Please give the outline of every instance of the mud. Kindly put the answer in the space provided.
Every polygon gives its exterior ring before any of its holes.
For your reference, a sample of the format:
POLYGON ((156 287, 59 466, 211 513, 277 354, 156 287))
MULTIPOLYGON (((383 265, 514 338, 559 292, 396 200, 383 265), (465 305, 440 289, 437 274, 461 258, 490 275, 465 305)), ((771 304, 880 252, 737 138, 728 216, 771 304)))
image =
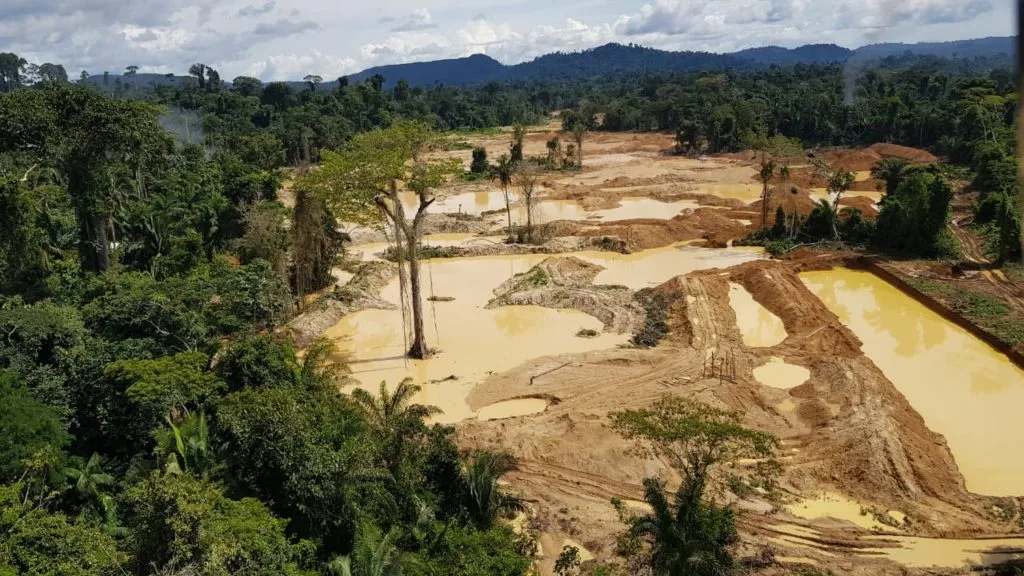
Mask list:
POLYGON ((347 315, 366 309, 394 310, 395 304, 382 299, 379 295, 381 291, 397 274, 397 266, 384 262, 369 262, 360 265, 352 277, 346 282, 317 300, 304 311, 290 321, 285 329, 299 348, 307 346, 347 315))
MULTIPOLYGON (((825 490, 872 510, 906 512, 908 530, 917 535, 958 537, 1005 533, 1008 528, 986 511, 992 502, 969 493, 943 438, 927 428, 923 419, 878 368, 861 351, 862 344, 801 281, 797 272, 835 266, 837 261, 820 258, 795 262, 756 262, 739 265, 722 272, 700 271, 672 279, 658 289, 681 293, 670 314, 671 337, 653 351, 607 350, 571 356, 538 358, 505 373, 493 375, 469 393, 471 408, 529 393, 546 393, 561 400, 542 414, 527 417, 529 424, 512 426, 499 422, 466 422, 459 426, 463 444, 469 446, 501 446, 521 458, 522 468, 511 476, 514 489, 538 504, 536 523, 547 527, 551 537, 570 536, 557 527, 564 509, 574 518, 573 528, 596 542, 595 557, 610 558, 615 534, 622 529, 607 501, 612 497, 639 500, 643 476, 657 475, 672 481, 677 478, 664 462, 637 456, 626 442, 605 427, 608 412, 648 405, 667 391, 743 411, 749 425, 777 434, 784 442, 782 489, 811 499, 825 490), (729 302, 729 282, 740 284, 763 306, 782 320, 788 335, 782 343, 766 348, 746 348, 729 302), (752 371, 774 355, 811 372, 808 382, 786 391, 759 384, 752 371), (737 357, 738 377, 734 383, 702 377, 704 351, 730 349, 737 357), (567 362, 554 378, 530 378, 567 362)), ((837 570, 849 565, 849 551, 825 543, 812 559, 837 570)), ((901 573, 883 560, 864 556, 855 562, 860 574, 901 573)), ((745 547, 754 553, 770 541, 757 536, 759 529, 745 528, 745 547)), ((759 517, 777 507, 744 501, 737 505, 759 517)), ((843 538, 856 540, 862 527, 838 525, 843 538)))
POLYGON ((506 306, 535 305, 556 309, 573 309, 582 311, 601 320, 605 330, 619 334, 634 333, 642 326, 645 316, 644 309, 634 300, 632 291, 625 287, 611 286, 594 286, 594 280, 604 268, 600 266, 572 257, 547 258, 523 274, 515 276, 494 289, 495 298, 487 304, 487 308, 506 306))

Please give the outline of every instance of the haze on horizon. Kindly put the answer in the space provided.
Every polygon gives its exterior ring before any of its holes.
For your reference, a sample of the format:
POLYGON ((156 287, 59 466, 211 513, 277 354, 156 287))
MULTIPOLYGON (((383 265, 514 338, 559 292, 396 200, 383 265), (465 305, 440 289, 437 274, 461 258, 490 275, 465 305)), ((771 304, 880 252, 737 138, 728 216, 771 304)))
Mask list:
POLYGON ((871 43, 944 41, 1015 34, 1016 14, 1012 0, 653 0, 566 0, 559 2, 536 0, 478 0, 471 11, 455 0, 381 0, 371 3, 317 0, 5 0, 0 25, 0 51, 15 52, 31 61, 62 63, 73 78, 82 71, 121 73, 127 65, 139 65, 139 72, 184 73, 192 62, 202 62, 217 68, 225 79, 247 74, 264 80, 299 79, 311 73, 328 79, 380 65, 458 57, 483 53, 511 65, 554 51, 578 51, 611 42, 632 43, 663 49, 726 52, 767 45, 794 46, 816 43, 833 43, 852 48, 871 43))

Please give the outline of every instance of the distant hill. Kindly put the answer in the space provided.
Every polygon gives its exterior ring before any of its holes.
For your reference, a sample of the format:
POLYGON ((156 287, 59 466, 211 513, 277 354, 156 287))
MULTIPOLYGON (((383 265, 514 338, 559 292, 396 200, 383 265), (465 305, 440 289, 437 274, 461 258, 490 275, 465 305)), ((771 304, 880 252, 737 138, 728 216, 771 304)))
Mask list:
POLYGON ((765 65, 792 65, 800 63, 808 64, 815 63, 823 64, 847 61, 855 51, 832 44, 813 44, 791 49, 775 46, 746 49, 732 54, 733 57, 765 65))
POLYGON ((995 56, 1004 54, 1015 58, 1017 50, 1017 37, 988 37, 978 39, 931 43, 918 43, 914 44, 894 43, 884 43, 868 45, 857 49, 855 53, 858 60, 871 60, 910 53, 916 55, 927 55, 945 58, 970 58, 982 56, 995 56))
POLYGON ((482 83, 503 78, 507 67, 491 57, 484 55, 473 55, 465 58, 382 66, 371 68, 349 76, 349 81, 353 83, 363 82, 378 73, 385 78, 387 86, 392 86, 400 79, 405 79, 410 85, 417 86, 432 85, 436 83, 456 84, 482 83))
MULTIPOLYGON (((634 45, 609 44, 583 51, 570 53, 555 52, 520 64, 507 66, 485 55, 475 55, 463 58, 373 67, 348 77, 351 83, 363 82, 378 73, 385 78, 385 87, 393 87, 398 80, 405 79, 411 86, 460 85, 512 80, 581 78, 620 73, 651 71, 685 71, 727 69, 746 69, 777 65, 844 63, 851 60, 862 62, 909 54, 945 58, 970 58, 999 56, 1016 57, 1016 37, 990 37, 977 39, 946 42, 909 44, 897 43, 872 44, 853 50, 832 44, 813 44, 790 49, 776 46, 753 48, 725 54, 683 51, 666 51, 634 45)), ((133 76, 109 75, 105 80, 110 86, 119 82, 142 88, 160 85, 179 85, 187 77, 140 73, 133 76)), ((93 75, 86 80, 89 84, 104 85, 104 75, 93 75)), ((333 89, 337 84, 335 79, 325 79, 321 89, 333 89)), ((297 90, 306 89, 306 83, 292 80, 288 85, 297 90)))
POLYGON ((613 43, 580 52, 568 53, 553 53, 539 57, 529 62, 507 67, 507 76, 512 79, 562 78, 585 77, 627 72, 674 70, 685 71, 711 69, 752 67, 752 63, 732 55, 701 52, 672 52, 631 45, 627 46, 613 43))

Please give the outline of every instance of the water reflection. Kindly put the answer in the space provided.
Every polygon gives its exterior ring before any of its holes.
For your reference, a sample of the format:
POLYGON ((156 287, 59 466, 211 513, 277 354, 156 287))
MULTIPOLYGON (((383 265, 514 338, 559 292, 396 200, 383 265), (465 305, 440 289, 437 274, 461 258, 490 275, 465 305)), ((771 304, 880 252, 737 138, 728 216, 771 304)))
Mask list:
POLYGON ((999 496, 1024 494, 1024 444, 1016 440, 1024 436, 1024 421, 1019 416, 1019 407, 1024 405, 1024 373, 1003 355, 871 273, 847 270, 801 273, 802 281, 862 340, 864 353, 880 368, 924 418, 928 426, 945 437, 970 490, 982 494, 999 496))

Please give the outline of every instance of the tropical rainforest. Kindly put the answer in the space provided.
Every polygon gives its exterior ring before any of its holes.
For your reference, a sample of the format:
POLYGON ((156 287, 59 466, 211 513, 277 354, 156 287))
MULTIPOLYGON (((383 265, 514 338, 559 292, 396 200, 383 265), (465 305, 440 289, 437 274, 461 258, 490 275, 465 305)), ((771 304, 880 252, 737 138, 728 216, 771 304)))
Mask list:
MULTIPOLYGON (((500 451, 459 451, 452 427, 429 423, 432 407, 415 404, 415 384, 342 394, 348 376, 325 341, 300 350, 274 334, 300 307, 304 295, 332 284, 330 270, 343 255, 346 238, 337 231, 337 203, 301 193, 291 209, 278 199, 286 167, 316 165, 361 134, 416 120, 440 132, 537 123, 558 109, 592 130, 663 130, 677 133, 677 153, 738 152, 782 136, 807 148, 889 142, 927 148, 948 158, 954 169, 879 166, 888 194, 877 223, 869 228, 809 221, 804 228, 901 253, 939 255, 952 193, 948 179, 957 176, 978 193, 975 222, 986 229, 1000 258, 1019 255, 1015 133, 1017 95, 1009 69, 983 70, 936 58, 898 57, 865 66, 852 79, 842 65, 816 64, 755 69, 615 74, 571 81, 533 80, 454 87, 414 87, 400 80, 389 90, 380 75, 352 84, 342 77, 329 88, 311 74, 302 88, 240 76, 227 83, 208 65, 192 65, 190 82, 147 89, 124 83, 70 84, 62 68, 4 54, 0 64, 0 574, 124 575, 325 574, 519 575, 528 573, 535 544, 502 522, 523 505, 500 481, 516 464, 500 451)), ((676 574, 688 557, 672 547, 700 544, 719 566, 730 565, 721 552, 736 536, 728 511, 699 504, 704 478, 688 478, 678 497, 701 524, 697 540, 687 539, 688 526, 656 531, 635 523, 627 534, 654 540, 653 573, 676 574)), ((617 425, 628 434, 643 435, 649 413, 621 414, 617 425)), ((649 483, 650 496, 669 514, 660 485, 649 483)), ((743 440, 763 447, 769 440, 741 434, 743 440)))

